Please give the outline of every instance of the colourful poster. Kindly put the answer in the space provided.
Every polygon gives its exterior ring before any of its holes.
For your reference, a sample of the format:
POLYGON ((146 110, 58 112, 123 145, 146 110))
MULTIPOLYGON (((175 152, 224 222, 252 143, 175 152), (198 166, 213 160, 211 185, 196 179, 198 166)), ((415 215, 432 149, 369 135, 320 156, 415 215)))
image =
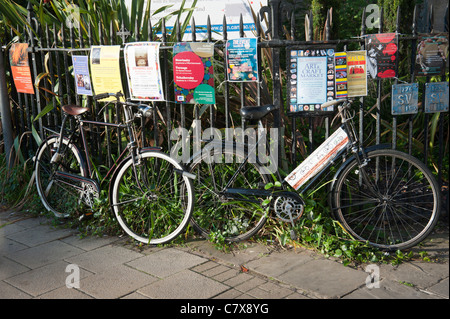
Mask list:
POLYGON ((151 101, 160 101, 164 100, 164 95, 163 91, 159 57, 159 51, 160 43, 154 42, 137 42, 135 43, 127 43, 124 49, 124 58, 130 97, 132 100, 151 101))
POLYGON ((448 54, 448 33, 443 34, 429 35, 420 35, 417 47, 415 66, 415 72, 416 76, 423 76, 444 75, 445 73, 448 54))
MULTIPOLYGON (((112 46, 91 46, 90 63, 93 86, 95 94, 124 92, 123 91, 119 62, 120 52, 120 45, 116 45, 112 46)), ((109 98, 103 99, 103 101, 114 100, 114 96, 109 98)))
POLYGON ((9 52, 9 56, 12 73, 13 78, 16 89, 18 93, 22 93, 35 94, 34 90, 31 75, 28 59, 28 44, 24 43, 16 43, 12 44, 9 52))
POLYGON ((226 46, 227 69, 228 81, 235 82, 247 82, 258 81, 258 73, 257 42, 257 38, 240 38, 238 39, 228 40, 226 46))
POLYGON ((367 87, 367 78, 366 55, 366 50, 360 51, 347 51, 347 73, 348 93, 348 97, 363 96, 367 96, 368 92, 367 87))
POLYGON ((348 83, 347 79, 348 75, 347 68, 347 53, 345 52, 340 52, 335 54, 335 64, 336 86, 336 98, 339 99, 346 98, 348 95, 348 83))
POLYGON ((289 54, 288 84, 289 104, 289 112, 318 113, 329 111, 333 111, 334 105, 325 109, 321 109, 321 104, 331 100, 335 99, 335 54, 334 49, 327 48, 321 49, 290 49, 289 54))
POLYGON ((173 67, 175 87, 175 96, 176 102, 182 103, 201 104, 215 104, 214 75, 213 65, 214 43, 190 43, 184 42, 175 44, 173 48, 173 67))
POLYGON ((74 55, 72 59, 75 81, 76 90, 77 94, 82 95, 87 95, 91 96, 93 95, 92 91, 92 87, 90 77, 88 56, 74 55))
POLYGON ((375 34, 367 35, 366 39, 367 63, 368 73, 372 79, 392 78, 397 76, 398 45, 397 33, 385 33, 383 34, 375 34))

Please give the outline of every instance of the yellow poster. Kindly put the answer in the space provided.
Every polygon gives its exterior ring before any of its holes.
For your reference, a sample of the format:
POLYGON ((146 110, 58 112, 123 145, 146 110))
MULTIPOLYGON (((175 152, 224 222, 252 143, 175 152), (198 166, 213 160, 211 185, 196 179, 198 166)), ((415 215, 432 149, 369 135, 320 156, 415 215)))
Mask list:
MULTIPOLYGON (((120 48, 119 44, 114 46, 91 46, 90 63, 92 77, 93 87, 96 95, 103 93, 112 93, 123 92, 119 61, 120 53, 120 48)), ((101 100, 104 101, 108 101, 116 99, 112 97, 101 100)))

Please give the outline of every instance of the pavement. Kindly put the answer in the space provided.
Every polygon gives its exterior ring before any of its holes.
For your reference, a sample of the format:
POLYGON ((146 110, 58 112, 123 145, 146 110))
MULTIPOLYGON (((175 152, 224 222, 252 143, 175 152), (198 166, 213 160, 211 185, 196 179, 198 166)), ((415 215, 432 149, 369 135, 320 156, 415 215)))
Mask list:
POLYGON ((101 237, 89 236, 82 238, 76 230, 52 226, 46 217, 35 217, 19 212, 0 212, 0 299, 146 299, 197 300, 196 304, 192 303, 175 307, 174 311, 194 313, 207 310, 196 306, 200 300, 236 299, 225 307, 215 309, 223 312, 244 311, 263 312, 263 300, 288 299, 449 299, 449 241, 448 224, 430 236, 416 251, 426 251, 432 262, 417 260, 405 262, 397 266, 386 264, 362 265, 356 268, 345 266, 337 259, 327 258, 313 251, 301 248, 283 250, 267 245, 251 242, 243 244, 233 252, 223 252, 204 240, 192 240, 183 245, 172 245, 164 247, 136 247, 128 237, 101 237), (242 308, 238 299, 254 299, 248 308, 242 308))

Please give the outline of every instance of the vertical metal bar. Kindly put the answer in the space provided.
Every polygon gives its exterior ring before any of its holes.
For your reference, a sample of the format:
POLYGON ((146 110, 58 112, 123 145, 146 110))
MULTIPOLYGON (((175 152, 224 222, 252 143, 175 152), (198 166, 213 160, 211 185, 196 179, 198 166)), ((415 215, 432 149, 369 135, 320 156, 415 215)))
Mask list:
MULTIPOLYGON (((211 22, 210 17, 208 14, 207 21, 207 42, 210 43, 212 42, 212 37, 211 22)), ((215 125, 215 105, 211 104, 209 108, 210 110, 210 126, 212 129, 215 125)), ((215 48, 214 51, 215 53, 215 48)))
MULTIPOLYGON (((50 81, 50 87, 52 92, 55 92, 55 82, 53 64, 53 55, 51 51, 48 51, 49 58, 48 59, 48 65, 50 81)), ((51 113, 53 117, 53 121, 49 122, 53 124, 51 125, 56 125, 58 122, 56 110, 56 99, 54 94, 52 94, 51 102, 53 106, 53 109, 51 113)), ((51 45, 50 38, 49 26, 46 24, 45 30, 46 36, 46 45, 49 49, 51 45)))
POLYGON ((13 163, 10 160, 10 154, 13 144, 13 133, 11 112, 7 86, 6 83, 6 75, 4 62, 2 44, 0 40, 0 110, 2 129, 7 169, 11 168, 13 163))
MULTIPOLYGON (((360 97, 359 116, 359 140, 361 144, 364 142, 364 97, 360 97)), ((366 26, 365 22, 366 18, 366 13, 364 9, 362 15, 361 31, 361 35, 360 33, 361 38, 360 47, 361 50, 365 50, 365 40, 366 26)))
MULTIPOLYGON (((397 147, 397 117, 395 114, 393 117, 393 121, 392 125, 393 125, 392 144, 392 149, 396 149, 397 147)), ((400 7, 399 5, 397 9, 396 26, 396 33, 399 34, 400 32, 399 28, 400 16, 400 7)), ((395 86, 398 82, 397 76, 394 81, 395 86)), ((397 69, 398 67, 398 62, 397 64, 397 69)), ((397 46, 400 47, 400 46, 401 45, 397 46)))
MULTIPOLYGON (((240 82, 240 100, 241 108, 243 108, 245 106, 246 102, 245 94, 246 90, 246 86, 244 82, 240 82)), ((242 14, 240 14, 239 27, 239 37, 242 38, 244 37, 243 22, 243 18, 242 14)), ((242 116, 241 119, 241 126, 243 130, 245 130, 246 122, 244 118, 242 116)))
MULTIPOLYGON (((169 80, 169 67, 168 54, 168 50, 163 50, 163 54, 162 58, 164 69, 164 93, 166 101, 165 103, 166 107, 166 112, 167 118, 166 122, 167 128, 167 134, 168 150, 170 150, 172 145, 170 140, 171 128, 171 114, 169 93, 170 93, 169 89, 170 85, 169 80)), ((161 27, 162 37, 162 45, 167 45, 167 32, 166 27, 165 18, 163 18, 161 27)))
MULTIPOLYGON (((225 128, 229 128, 230 127, 229 118, 229 84, 227 76, 225 79, 224 86, 224 103, 225 123, 225 128)), ((224 14, 223 21, 223 40, 226 46, 227 39, 228 41, 227 34, 227 26, 226 17, 224 14)), ((226 58, 225 58, 224 59, 224 70, 227 70, 226 58)), ((225 46, 224 46, 223 50, 224 56, 225 57, 225 46)), ((226 136, 227 141, 230 137, 231 136, 226 136)), ((230 132, 226 129, 226 133, 230 132)))
MULTIPOLYGON (((413 17, 412 32, 413 38, 411 41, 411 48, 410 71, 410 81, 412 84, 415 80, 415 63, 416 59, 417 41, 416 39, 417 35, 417 5, 415 5, 413 13, 413 17)), ((413 129, 413 121, 414 115, 409 115, 408 118, 408 153, 412 155, 412 149, 413 129)))

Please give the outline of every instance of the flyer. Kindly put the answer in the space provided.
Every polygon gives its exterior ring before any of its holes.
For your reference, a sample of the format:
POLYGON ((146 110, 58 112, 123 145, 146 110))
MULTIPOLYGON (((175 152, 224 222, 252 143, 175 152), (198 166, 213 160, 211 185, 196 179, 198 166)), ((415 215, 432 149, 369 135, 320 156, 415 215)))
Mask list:
POLYGON ((334 49, 329 48, 315 49, 289 49, 288 85, 289 103, 289 112, 317 113, 321 113, 334 110, 334 105, 325 109, 321 109, 320 105, 335 98, 336 91, 335 82, 335 62, 334 49))
POLYGON ((78 95, 87 95, 91 96, 93 95, 92 91, 92 87, 90 77, 88 56, 78 55, 73 55, 72 58, 73 67, 75 80, 76 91, 78 95))
POLYGON ((9 52, 9 56, 12 73, 13 78, 16 89, 18 93, 22 93, 35 94, 34 90, 31 75, 31 71, 29 66, 28 55, 28 44, 24 43, 16 43, 12 44, 9 52))
POLYGON ((235 82, 253 82, 258 81, 258 73, 257 42, 257 38, 240 38, 236 39, 228 40, 226 44, 227 71, 228 81, 235 82))
MULTIPOLYGON (((93 89, 94 87, 95 94, 124 92, 123 91, 119 62, 120 52, 120 45, 116 45, 112 46, 91 46, 90 64, 92 75, 93 89)), ((115 99, 114 97, 102 99, 102 101, 111 101, 115 99)))
POLYGON ((417 53, 415 63, 415 76, 423 76, 444 75, 445 73, 448 54, 448 33, 443 33, 439 34, 433 35, 420 34, 417 49, 417 53))
POLYGON ((367 87, 367 78, 366 55, 366 50, 360 51, 347 51, 347 70, 348 92, 348 97, 363 96, 367 96, 368 92, 367 87))
POLYGON ((160 43, 154 42, 137 42, 135 43, 127 43, 124 49, 124 57, 129 91, 129 95, 132 100, 149 101, 160 101, 164 100, 164 96, 162 84, 161 72, 159 58, 159 51, 160 43))
POLYGON ((200 42, 196 43, 192 42, 185 42, 181 43, 176 43, 173 48, 173 64, 175 95, 176 102, 180 103, 201 104, 215 104, 214 76, 213 63, 214 43, 210 43, 200 42))
POLYGON ((367 65, 368 73, 372 79, 392 78, 397 76, 398 45, 397 33, 383 33, 381 34, 373 34, 367 35, 366 39, 367 61, 367 65))
POLYGON ((337 99, 346 98, 348 95, 348 85, 347 58, 347 53, 345 52, 339 52, 335 54, 335 63, 336 85, 336 97, 337 99))

